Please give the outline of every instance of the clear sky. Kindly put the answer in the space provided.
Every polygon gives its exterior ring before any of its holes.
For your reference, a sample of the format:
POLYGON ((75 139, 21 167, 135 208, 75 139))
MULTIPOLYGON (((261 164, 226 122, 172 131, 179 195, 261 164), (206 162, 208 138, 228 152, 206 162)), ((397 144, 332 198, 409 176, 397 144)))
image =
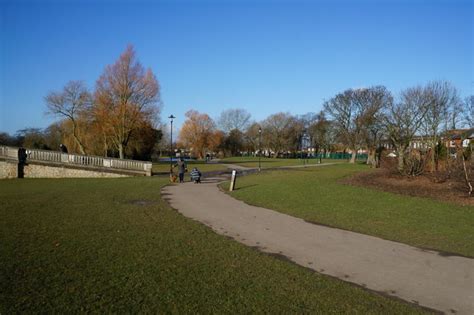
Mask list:
POLYGON ((474 93, 474 67, 473 56, 474 8, 473 1, 366 1, 224 1, 10 1, 0 0, 0 131, 14 132, 25 127, 46 127, 55 119, 45 115, 44 97, 49 91, 59 90, 70 80, 82 80, 92 89, 105 66, 114 62, 129 43, 134 45, 141 64, 154 70, 162 88, 162 119, 174 113, 178 127, 183 123, 185 111, 192 109, 207 113, 214 118, 225 108, 245 108, 257 121, 279 111, 301 114, 319 111, 324 100, 347 88, 383 84, 395 93, 406 87, 437 79, 450 80, 460 91, 463 97, 474 93))

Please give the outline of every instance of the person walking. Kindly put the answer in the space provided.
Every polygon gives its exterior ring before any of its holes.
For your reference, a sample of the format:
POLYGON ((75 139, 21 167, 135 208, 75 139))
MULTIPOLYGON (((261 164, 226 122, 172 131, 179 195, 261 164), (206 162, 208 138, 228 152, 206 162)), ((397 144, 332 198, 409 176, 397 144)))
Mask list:
POLYGON ((186 164, 183 158, 180 158, 176 165, 174 166, 179 168, 178 169, 179 182, 182 183, 184 182, 184 174, 187 170, 186 164))

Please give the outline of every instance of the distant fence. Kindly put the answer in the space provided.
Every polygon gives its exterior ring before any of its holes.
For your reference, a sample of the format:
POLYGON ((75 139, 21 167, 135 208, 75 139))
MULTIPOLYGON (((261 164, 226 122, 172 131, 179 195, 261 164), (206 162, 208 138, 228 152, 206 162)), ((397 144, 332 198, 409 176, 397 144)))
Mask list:
MULTIPOLYGON (((316 153, 313 158, 317 158, 317 159, 321 158, 326 159, 349 159, 353 156, 352 155, 351 153, 316 153)), ((368 155, 366 154, 357 154, 356 157, 356 159, 365 160, 367 159, 368 155)))
MULTIPOLYGON (((131 160, 125 159, 109 158, 97 156, 90 156, 64 153, 57 151, 52 151, 33 149, 26 149, 27 157, 27 161, 49 162, 78 166, 86 168, 91 167, 128 171, 141 172, 147 176, 151 176, 152 168, 152 162, 131 160)), ((18 160, 18 152, 19 148, 14 147, 0 146, 0 157, 4 157, 9 159, 18 160)))

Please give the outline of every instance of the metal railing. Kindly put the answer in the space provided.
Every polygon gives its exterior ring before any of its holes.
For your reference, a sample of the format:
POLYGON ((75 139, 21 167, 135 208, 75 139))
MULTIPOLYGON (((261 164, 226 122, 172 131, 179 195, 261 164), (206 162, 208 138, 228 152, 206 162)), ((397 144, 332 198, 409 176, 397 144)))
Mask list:
MULTIPOLYGON (((91 167, 108 168, 117 170, 134 171, 143 172, 146 176, 151 176, 152 166, 151 162, 102 157, 98 156, 90 156, 64 153, 57 151, 51 151, 35 149, 27 149, 27 161, 53 162, 67 165, 71 165, 87 167, 91 167)), ((18 160, 18 148, 14 147, 0 146, 0 156, 11 159, 18 160)))

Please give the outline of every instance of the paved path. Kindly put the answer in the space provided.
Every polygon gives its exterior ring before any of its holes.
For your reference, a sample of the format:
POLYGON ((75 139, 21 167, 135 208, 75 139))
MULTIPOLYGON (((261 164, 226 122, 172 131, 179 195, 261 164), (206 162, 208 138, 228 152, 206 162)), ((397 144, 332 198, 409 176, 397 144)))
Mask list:
POLYGON ((332 276, 414 303, 450 314, 474 314, 474 259, 452 256, 444 256, 438 252, 425 250, 402 244, 348 231, 308 223, 303 220, 271 210, 248 205, 229 196, 218 189, 217 184, 222 178, 206 179, 202 184, 188 183, 164 187, 162 191, 163 197, 168 200, 171 206, 186 216, 197 220, 212 228, 217 233, 229 236, 246 245, 259 247, 264 252, 282 254, 298 264, 312 269, 320 273, 332 276))

